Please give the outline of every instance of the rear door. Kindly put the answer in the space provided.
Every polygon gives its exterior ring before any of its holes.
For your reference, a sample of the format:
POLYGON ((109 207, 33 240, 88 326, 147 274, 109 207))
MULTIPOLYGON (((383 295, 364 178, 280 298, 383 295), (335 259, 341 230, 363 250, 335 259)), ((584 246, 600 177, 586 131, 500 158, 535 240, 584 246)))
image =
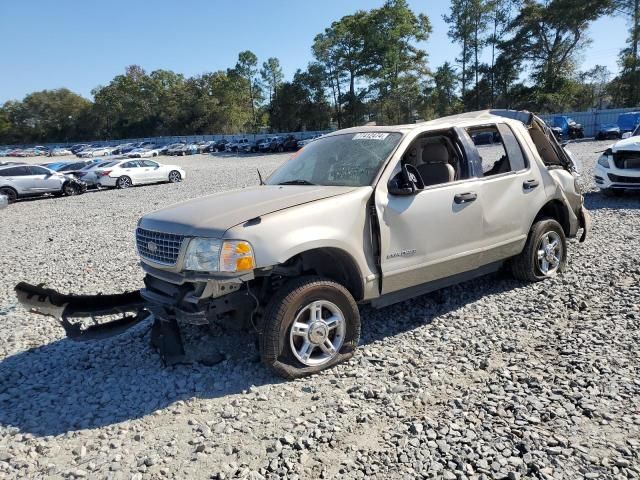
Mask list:
POLYGON ((526 154, 511 126, 505 123, 497 123, 467 128, 467 133, 473 138, 479 133, 492 133, 493 142, 476 146, 480 159, 476 167, 476 175, 479 179, 478 193, 482 198, 483 216, 482 263, 487 264, 508 258, 519 253, 525 244, 532 221, 532 213, 538 212, 547 201, 542 178, 539 170, 534 163, 526 154))
POLYGON ((124 171, 124 175, 128 176, 132 179, 133 183, 145 183, 150 180, 145 179, 145 174, 149 174, 144 169, 138 160, 130 160, 120 165, 120 168, 124 171))

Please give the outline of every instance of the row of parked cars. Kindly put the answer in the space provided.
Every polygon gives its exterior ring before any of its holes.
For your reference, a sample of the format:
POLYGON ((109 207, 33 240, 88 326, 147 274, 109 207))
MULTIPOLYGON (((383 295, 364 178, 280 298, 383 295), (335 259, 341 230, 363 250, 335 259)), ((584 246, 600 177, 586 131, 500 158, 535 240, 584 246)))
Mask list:
POLYGON ((21 198, 52 194, 56 196, 83 194, 88 188, 128 188, 135 185, 164 182, 176 183, 182 181, 186 176, 186 172, 179 166, 162 164, 153 160, 132 158, 121 156, 116 158, 96 158, 87 160, 56 162, 51 162, 35 165, 18 162, 0 162, 0 193, 3 203, 12 203, 21 198))
MULTIPOLYGON (((617 139, 627 138, 635 129, 640 123, 640 112, 627 112, 619 115, 616 123, 602 123, 597 126, 594 135, 596 140, 617 139)), ((584 126, 570 117, 561 115, 556 115, 546 122, 555 136, 558 140, 569 139, 579 139, 584 138, 584 126)))
POLYGON ((194 142, 178 142, 170 144, 160 144, 152 141, 132 142, 108 146, 100 144, 78 144, 66 147, 51 148, 43 146, 22 149, 18 148, 0 148, 0 156, 11 157, 54 156, 75 155, 80 158, 93 158, 114 155, 123 155, 129 158, 153 158, 161 155, 176 156, 183 156, 201 153, 231 152, 236 153, 266 153, 295 151, 321 135, 317 135, 304 139, 299 139, 292 135, 263 137, 253 140, 245 137, 234 139, 226 139, 194 142))

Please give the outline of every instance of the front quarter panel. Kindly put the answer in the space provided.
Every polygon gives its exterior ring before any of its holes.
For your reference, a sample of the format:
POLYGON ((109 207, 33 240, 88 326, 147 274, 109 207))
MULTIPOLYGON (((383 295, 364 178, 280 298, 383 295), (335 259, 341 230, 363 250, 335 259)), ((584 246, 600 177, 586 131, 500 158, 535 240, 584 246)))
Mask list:
POLYGON ((347 193, 300 205, 266 215, 230 228, 223 236, 227 239, 241 239, 250 242, 254 250, 257 268, 271 267, 285 262, 300 253, 317 248, 338 248, 349 254, 356 262, 365 286, 365 296, 371 296, 375 290, 374 280, 375 264, 371 243, 367 205, 373 192, 372 187, 361 187, 347 193), (369 278, 369 284, 364 280, 369 278))

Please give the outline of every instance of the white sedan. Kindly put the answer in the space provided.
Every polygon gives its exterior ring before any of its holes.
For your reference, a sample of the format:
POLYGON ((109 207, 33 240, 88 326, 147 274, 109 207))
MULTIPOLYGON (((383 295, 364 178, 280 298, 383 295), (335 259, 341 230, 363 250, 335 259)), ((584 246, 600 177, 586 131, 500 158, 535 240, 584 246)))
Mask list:
POLYGON ((134 149, 126 155, 130 158, 149 158, 159 156, 161 148, 152 148, 154 149, 146 148, 142 148, 134 149))
POLYGON ((181 167, 174 165, 164 165, 154 161, 144 159, 142 160, 124 159, 126 160, 116 161, 104 167, 91 170, 87 173, 85 181, 93 183, 101 187, 116 187, 121 189, 141 184, 164 182, 176 183, 181 181, 186 177, 186 173, 181 167))

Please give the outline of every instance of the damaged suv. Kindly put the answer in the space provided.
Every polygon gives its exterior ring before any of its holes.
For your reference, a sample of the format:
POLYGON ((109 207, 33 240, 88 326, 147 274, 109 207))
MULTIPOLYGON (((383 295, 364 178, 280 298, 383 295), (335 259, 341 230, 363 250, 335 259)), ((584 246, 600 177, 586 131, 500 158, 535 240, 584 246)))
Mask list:
POLYGON ((146 275, 142 290, 116 295, 68 295, 23 283, 15 287, 22 304, 59 318, 70 337, 82 339, 117 333, 151 316, 153 320, 151 338, 166 363, 181 361, 185 355, 180 331, 183 324, 242 325, 257 332, 262 361, 280 375, 290 379, 318 372, 351 357, 359 342, 361 326, 358 303, 382 307, 499 270, 505 264, 519 280, 539 282, 565 269, 569 237, 586 236, 590 221, 576 182, 575 164, 542 121, 531 113, 495 110, 464 114, 413 125, 351 128, 328 134, 304 147, 260 185, 183 202, 143 216, 136 230, 137 249, 146 275), (86 327, 75 319, 133 312, 117 321, 86 327), (494 141, 475 145, 473 140, 490 134, 494 141))
POLYGON ((594 172, 595 182, 603 194, 607 196, 622 195, 625 190, 640 190, 640 124, 632 134, 632 136, 619 141, 605 150, 599 158, 594 172))

